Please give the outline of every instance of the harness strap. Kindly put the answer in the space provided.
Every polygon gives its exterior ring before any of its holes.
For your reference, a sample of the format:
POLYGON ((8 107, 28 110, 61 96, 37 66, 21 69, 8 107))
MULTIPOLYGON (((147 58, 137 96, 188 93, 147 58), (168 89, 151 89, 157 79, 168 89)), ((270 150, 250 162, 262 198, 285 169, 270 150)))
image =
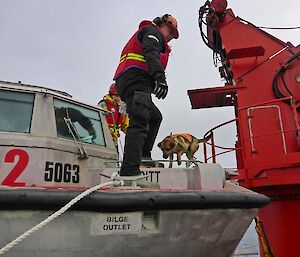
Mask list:
POLYGON ((187 150, 185 145, 177 139, 177 137, 175 133, 173 136, 172 134, 172 137, 174 141, 176 144, 174 148, 178 145, 180 145, 183 149, 187 150))

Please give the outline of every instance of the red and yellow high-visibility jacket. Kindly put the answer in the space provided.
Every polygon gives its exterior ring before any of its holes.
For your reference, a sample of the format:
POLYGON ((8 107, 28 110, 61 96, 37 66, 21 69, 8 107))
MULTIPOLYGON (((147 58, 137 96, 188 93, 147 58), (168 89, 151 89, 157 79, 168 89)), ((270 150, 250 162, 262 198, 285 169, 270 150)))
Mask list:
MULTIPOLYGON (((137 68, 143 70, 148 73, 149 72, 149 68, 144 55, 143 54, 143 47, 142 43, 138 40, 138 34, 146 27, 152 27, 158 30, 160 29, 152 22, 150 21, 142 21, 139 26, 139 30, 131 37, 125 46, 121 54, 120 61, 114 76, 114 81, 124 72, 130 68, 137 68)), ((164 41, 165 47, 165 52, 160 52, 160 59, 163 69, 166 69, 169 57, 169 54, 171 50, 167 43, 164 41)), ((154 40, 159 40, 156 38, 154 37, 154 40)))
POLYGON ((107 113, 106 115, 106 119, 112 136, 115 144, 117 144, 118 139, 120 136, 120 130, 122 130, 125 134, 129 123, 129 119, 127 114, 124 109, 122 109, 121 105, 116 102, 110 95, 111 94, 108 94, 104 96, 102 101, 100 101, 99 106, 103 108, 103 109, 111 112, 113 113, 107 113))

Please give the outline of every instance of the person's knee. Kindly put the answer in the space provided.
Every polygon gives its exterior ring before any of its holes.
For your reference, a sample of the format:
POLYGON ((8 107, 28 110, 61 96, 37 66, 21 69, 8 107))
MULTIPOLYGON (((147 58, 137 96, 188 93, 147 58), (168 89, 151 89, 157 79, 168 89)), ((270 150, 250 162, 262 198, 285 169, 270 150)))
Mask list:
POLYGON ((163 117, 161 113, 162 112, 159 112, 156 118, 157 122, 161 123, 163 119, 163 117))
POLYGON ((128 128, 127 129, 127 133, 125 134, 129 133, 134 132, 134 134, 142 134, 146 135, 149 131, 149 124, 148 120, 145 119, 139 116, 132 116, 131 119, 131 121, 128 128))
POLYGON ((151 121, 152 120, 159 124, 162 122, 163 118, 161 113, 159 109, 155 106, 154 106, 151 117, 151 121))

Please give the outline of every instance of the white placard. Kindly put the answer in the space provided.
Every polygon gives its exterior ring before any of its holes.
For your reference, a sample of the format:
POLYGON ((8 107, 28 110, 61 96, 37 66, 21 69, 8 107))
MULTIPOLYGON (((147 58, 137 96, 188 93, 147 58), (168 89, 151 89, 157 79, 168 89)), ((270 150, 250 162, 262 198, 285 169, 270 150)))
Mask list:
POLYGON ((93 218, 91 225, 91 235, 98 235, 119 234, 136 234, 141 232, 142 224, 142 219, 143 215, 142 212, 128 212, 124 213, 103 213, 98 216, 93 218))

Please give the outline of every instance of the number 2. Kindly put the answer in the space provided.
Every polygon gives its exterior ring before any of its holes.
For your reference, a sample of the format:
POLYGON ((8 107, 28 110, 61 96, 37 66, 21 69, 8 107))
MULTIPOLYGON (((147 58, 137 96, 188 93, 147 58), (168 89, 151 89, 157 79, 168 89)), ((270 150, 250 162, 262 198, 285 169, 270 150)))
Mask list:
POLYGON ((4 162, 9 163, 14 163, 15 161, 15 157, 18 156, 19 158, 16 164, 6 178, 3 180, 2 185, 13 186, 25 186, 25 183, 21 182, 15 182, 16 180, 26 168, 29 161, 29 157, 27 153, 23 150, 19 149, 15 149, 11 150, 6 154, 4 162))

